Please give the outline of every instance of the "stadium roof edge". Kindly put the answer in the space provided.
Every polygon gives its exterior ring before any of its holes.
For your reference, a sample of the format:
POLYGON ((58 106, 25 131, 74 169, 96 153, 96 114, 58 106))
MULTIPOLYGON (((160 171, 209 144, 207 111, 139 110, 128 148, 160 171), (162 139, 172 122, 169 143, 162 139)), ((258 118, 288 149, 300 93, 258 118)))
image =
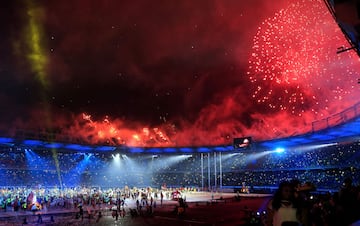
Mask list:
MULTIPOLYGON (((314 144, 323 144, 331 142, 339 142, 352 140, 356 139, 360 140, 360 102, 338 113, 321 120, 312 123, 312 131, 305 134, 263 141, 253 142, 250 151, 274 150, 279 147, 284 148, 294 148, 314 144), (322 128, 318 130, 315 128, 322 128)), ((45 141, 34 139, 23 139, 7 137, 0 137, 0 146, 11 147, 18 147, 38 149, 53 149, 74 151, 87 152, 112 152, 116 151, 132 153, 199 153, 222 152, 235 152, 240 150, 234 150, 232 144, 213 146, 187 147, 142 147, 122 146, 100 145, 79 144, 73 143, 59 142, 45 141)))
MULTIPOLYGON (((8 147, 19 147, 37 149, 52 149, 85 152, 112 152, 117 151, 131 153, 177 153, 200 153, 223 152, 233 152, 235 151, 232 145, 207 146, 197 147, 134 147, 124 146, 90 145, 41 141, 39 140, 18 140, 14 138, 6 137, 0 137, 0 145, 8 147)), ((258 142, 253 143, 252 151, 272 150, 278 147, 291 148, 314 144, 320 144, 337 141, 338 142, 359 139, 360 141, 360 116, 350 122, 316 132, 311 132, 306 134, 258 142)))

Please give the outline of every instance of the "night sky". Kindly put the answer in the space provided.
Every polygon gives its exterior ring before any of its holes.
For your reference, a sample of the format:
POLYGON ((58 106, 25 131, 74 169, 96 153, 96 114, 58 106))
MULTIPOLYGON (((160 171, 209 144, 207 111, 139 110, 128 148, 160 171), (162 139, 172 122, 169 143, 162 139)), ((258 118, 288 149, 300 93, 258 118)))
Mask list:
POLYGON ((88 0, 62 1, 55 0, 23 1, 1 1, 0 22, 1 26, 0 45, 0 127, 4 134, 13 134, 16 129, 41 131, 51 129, 94 144, 106 142, 111 145, 160 146, 214 145, 231 143, 233 137, 253 136, 255 140, 269 139, 297 134, 309 131, 311 122, 324 118, 358 102, 360 91, 357 81, 360 67, 358 56, 350 51, 337 56, 336 48, 348 44, 321 0, 268 1, 264 0, 241 1, 237 0, 217 1, 213 0, 149 1, 88 0))

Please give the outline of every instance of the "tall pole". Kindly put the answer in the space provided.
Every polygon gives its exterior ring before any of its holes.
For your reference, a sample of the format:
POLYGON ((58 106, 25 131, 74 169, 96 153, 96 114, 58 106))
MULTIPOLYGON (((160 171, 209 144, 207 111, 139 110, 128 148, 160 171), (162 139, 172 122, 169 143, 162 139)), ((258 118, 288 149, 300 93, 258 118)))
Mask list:
POLYGON ((201 186, 203 192, 204 189, 204 157, 202 152, 201 154, 201 186))
POLYGON ((216 152, 214 152, 214 188, 217 189, 217 163, 216 165, 217 160, 216 156, 216 152))
POLYGON ((222 189, 222 175, 223 177, 222 172, 222 154, 223 153, 219 152, 219 161, 220 167, 219 165, 220 177, 220 189, 222 189))
POLYGON ((210 157, 211 157, 209 152, 207 156, 208 162, 208 190, 210 190, 211 186, 211 180, 210 175, 211 177, 210 172, 210 157))

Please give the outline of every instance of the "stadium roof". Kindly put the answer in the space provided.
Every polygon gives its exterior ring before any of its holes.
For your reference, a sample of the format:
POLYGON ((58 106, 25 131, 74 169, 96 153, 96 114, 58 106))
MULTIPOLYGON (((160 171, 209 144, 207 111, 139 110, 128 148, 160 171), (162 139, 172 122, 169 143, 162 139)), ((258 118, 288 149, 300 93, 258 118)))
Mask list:
POLYGON ((358 1, 347 0, 339 1, 328 0, 324 0, 330 12, 341 29, 351 46, 349 48, 341 47, 338 49, 338 53, 339 53, 354 49, 360 57, 360 45, 359 47, 360 42, 359 38, 360 26, 360 9, 358 5, 358 1))

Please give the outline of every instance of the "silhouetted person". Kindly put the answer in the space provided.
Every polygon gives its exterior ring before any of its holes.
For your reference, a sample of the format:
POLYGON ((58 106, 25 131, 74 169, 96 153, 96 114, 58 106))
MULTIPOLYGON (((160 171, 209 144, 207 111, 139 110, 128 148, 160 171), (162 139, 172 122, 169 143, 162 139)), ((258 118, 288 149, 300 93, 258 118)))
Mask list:
POLYGON ((23 223, 21 224, 26 225, 28 224, 27 221, 26 216, 23 220, 23 223))
POLYGON ((41 214, 38 214, 38 218, 37 223, 43 223, 42 217, 41 214))
POLYGON ((160 196, 161 200, 160 199, 161 203, 161 207, 163 203, 163 200, 164 196, 162 192, 161 192, 160 196))
POLYGON ((16 195, 16 199, 14 201, 13 208, 14 206, 14 211, 18 211, 20 206, 20 203, 18 198, 16 195))
POLYGON ((269 202, 267 210, 268 214, 267 219, 267 226, 272 226, 295 225, 299 225, 298 215, 298 208, 294 194, 294 189, 292 184, 288 181, 280 182, 279 188, 275 194, 272 200, 269 202))
POLYGON ((79 208, 79 219, 81 216, 82 221, 83 219, 84 212, 82 206, 82 205, 80 205, 79 208))
POLYGON ((98 216, 96 222, 98 223, 101 217, 102 217, 102 213, 101 210, 98 214, 98 216))
POLYGON ((343 220, 345 225, 348 225, 354 222, 359 218, 358 216, 356 205, 356 200, 357 200, 355 187, 353 187, 351 178, 346 178, 344 181, 343 186, 340 191, 339 196, 339 201, 341 208, 342 206, 343 214, 343 220))

